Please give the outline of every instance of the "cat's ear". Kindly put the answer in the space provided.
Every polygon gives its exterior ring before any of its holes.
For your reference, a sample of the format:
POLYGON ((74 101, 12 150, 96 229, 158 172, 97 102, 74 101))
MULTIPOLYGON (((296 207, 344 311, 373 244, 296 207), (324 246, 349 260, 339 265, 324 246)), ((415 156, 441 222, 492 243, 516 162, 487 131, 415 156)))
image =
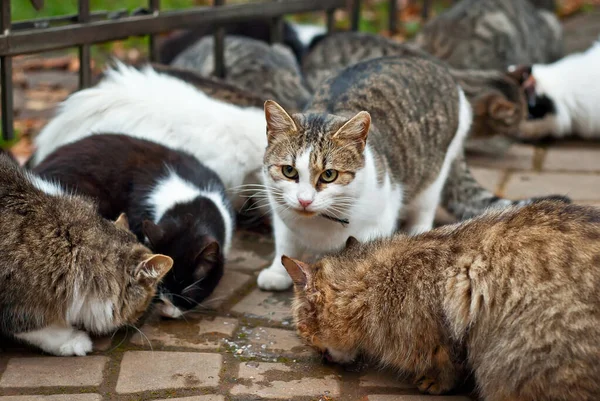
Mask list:
POLYGON ((144 220, 142 224, 142 229, 143 233, 148 239, 151 245, 155 247, 161 240, 164 234, 164 230, 160 226, 149 220, 144 220))
POLYGON ((344 143, 353 142, 357 144, 361 151, 364 149, 368 135, 371 123, 371 119, 370 114, 366 111, 361 111, 341 127, 332 137, 333 140, 344 143))
POLYGON ((284 255, 281 259, 283 265, 292 279, 295 285, 301 288, 305 288, 307 284, 311 279, 311 273, 310 266, 305 263, 288 257, 284 255))
POLYGON ((291 116, 276 102, 271 100, 267 100, 264 105, 264 108, 267 126, 267 138, 269 142, 277 136, 283 134, 297 133, 297 128, 295 123, 291 116))
POLYGON ((360 243, 355 237, 351 236, 349 236, 346 242, 346 246, 345 244, 346 249, 351 248, 360 244, 360 243))
POLYGON ((155 254, 138 264, 133 275, 136 280, 142 284, 148 286, 152 286, 159 282, 172 267, 173 265, 173 260, 168 256, 159 254, 155 254))
POLYGON ((532 73, 532 65, 514 65, 508 67, 506 74, 507 76, 515 81, 520 85, 522 85, 531 77, 532 73))
POLYGON ((116 227, 124 230, 129 231, 130 229, 128 219, 125 213, 121 213, 117 219, 114 223, 116 227))
POLYGON ((502 120, 510 118, 514 116, 517 112, 517 105, 514 103, 509 101, 502 96, 498 95, 494 95, 489 99, 488 104, 488 115, 496 120, 502 120))
POLYGON ((220 248, 218 241, 212 241, 201 250, 195 260, 199 262, 206 261, 210 263, 214 263, 218 262, 221 257, 220 248))

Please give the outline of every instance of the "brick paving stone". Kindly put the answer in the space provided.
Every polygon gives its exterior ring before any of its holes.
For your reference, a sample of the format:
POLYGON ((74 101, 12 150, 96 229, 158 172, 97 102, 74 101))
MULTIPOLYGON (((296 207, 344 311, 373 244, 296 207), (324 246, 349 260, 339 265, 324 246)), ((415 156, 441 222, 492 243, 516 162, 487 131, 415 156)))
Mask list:
POLYGON ((398 375, 391 371, 371 371, 360 376, 360 387, 388 387, 393 388, 412 389, 416 389, 416 386, 408 382, 401 379, 398 375))
POLYGON ((419 395, 368 395, 368 401, 471 401, 471 398, 463 396, 441 396, 419 395))
POLYGON ((535 147, 530 145, 514 144, 504 154, 495 156, 487 155, 469 155, 467 159, 469 166, 503 169, 526 170, 531 170, 534 166, 534 161, 535 147))
POLYGON ((543 165, 543 171, 572 171, 595 172, 600 171, 600 147, 585 148, 552 148, 547 151, 543 165))
POLYGON ((101 395, 97 394, 67 394, 63 395, 38 395, 16 396, 8 396, 0 397, 0 401, 101 401, 102 399, 101 395))
POLYGON ((471 167, 470 170, 473 176, 480 185, 492 192, 496 193, 498 189, 499 185, 504 174, 502 170, 479 167, 471 167))
POLYGON ((227 259, 226 269, 231 269, 250 272, 258 271, 269 265, 273 250, 273 245, 272 238, 251 233, 239 232, 234 237, 233 243, 227 259))
POLYGON ((112 337, 110 336, 105 336, 103 337, 97 337, 92 339, 93 341, 93 350, 97 352, 101 352, 108 351, 112 346, 112 337))
POLYGON ((198 350, 215 350, 219 348, 221 344, 221 338, 227 338, 232 336, 238 325, 238 319, 218 317, 213 318, 205 317, 198 321, 194 321, 191 317, 184 320, 170 320, 154 319, 146 323, 140 330, 144 334, 136 333, 131 339, 131 343, 139 346, 151 348, 158 347, 179 347, 190 348, 198 350))
POLYGON ((61 357, 49 356, 47 357, 13 358, 9 360, 5 371, 0 380, 0 387, 62 387, 85 386, 93 386, 100 385, 102 381, 104 367, 109 358, 102 356, 72 357, 61 357))
POLYGON ((325 395, 333 397, 339 396, 340 392, 340 385, 339 376, 333 373, 317 377, 309 377, 310 372, 314 374, 312 369, 293 369, 283 364, 277 363, 264 363, 249 362, 240 364, 239 374, 238 378, 241 383, 235 385, 230 391, 232 395, 238 395, 251 394, 259 397, 281 399, 287 399, 293 396, 312 396, 325 395))
POLYGON ((291 311, 291 302, 293 295, 292 291, 282 292, 270 292, 256 289, 238 303, 232 309, 233 312, 241 313, 251 317, 257 317, 284 323, 285 324, 291 324, 292 320, 291 311))
POLYGON ((224 396, 220 395, 205 395, 201 396, 195 396, 179 398, 173 398, 158 400, 156 401, 225 401, 225 400, 224 396))
POLYGON ((224 274, 219 284, 214 291, 200 306, 202 308, 217 309, 224 303, 229 300, 230 297, 239 292, 239 290, 255 279, 250 275, 226 269, 224 274))
POLYGON ((557 194, 566 195, 570 197, 574 200, 600 200, 600 175, 557 173, 514 173, 509 179, 505 187, 504 196, 510 198, 519 199, 542 195, 557 194))
POLYGON ((222 356, 218 354, 186 352, 136 351, 129 351, 124 354, 116 387, 117 393, 132 393, 150 390, 156 390, 178 388, 211 387, 217 386, 219 381, 219 374, 222 363, 222 356))
POLYGON ((282 356, 291 358, 316 356, 318 354, 310 347, 304 345, 298 337, 295 331, 263 327, 258 327, 252 328, 244 326, 238 335, 238 339, 235 342, 239 347, 236 353, 243 356, 254 357, 258 356, 269 357, 275 357, 282 356))

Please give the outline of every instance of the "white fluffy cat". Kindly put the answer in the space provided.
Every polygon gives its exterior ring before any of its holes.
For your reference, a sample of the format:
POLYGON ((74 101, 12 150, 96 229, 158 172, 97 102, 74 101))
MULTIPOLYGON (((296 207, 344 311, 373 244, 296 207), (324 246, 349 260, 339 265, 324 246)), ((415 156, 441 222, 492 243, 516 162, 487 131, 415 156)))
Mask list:
MULTIPOLYGON (((174 149, 180 149, 191 153, 219 175, 227 189, 238 189, 242 183, 259 183, 263 155, 266 145, 264 113, 262 109, 238 107, 209 97, 191 85, 179 79, 156 71, 149 66, 139 70, 118 62, 116 68, 107 70, 106 76, 97 86, 77 92, 63 102, 57 114, 35 139, 36 151, 33 162, 35 166, 57 148, 63 145, 97 133, 119 133, 156 142, 174 149)), ((239 196, 233 199, 235 206, 239 208, 244 199, 239 196)))

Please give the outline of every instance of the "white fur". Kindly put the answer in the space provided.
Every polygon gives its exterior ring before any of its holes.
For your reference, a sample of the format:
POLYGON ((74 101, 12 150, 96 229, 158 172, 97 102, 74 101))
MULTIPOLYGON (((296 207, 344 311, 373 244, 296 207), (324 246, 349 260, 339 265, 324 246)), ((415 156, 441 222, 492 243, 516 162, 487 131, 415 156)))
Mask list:
POLYGON ((417 234, 428 231, 433 227, 434 220, 437 207, 440 201, 441 193, 448 176, 451 164, 462 151, 464 142, 470 129, 472 121, 472 109, 462 90, 459 90, 459 125, 455 136, 449 146, 443 163, 438 176, 433 183, 415 198, 409 206, 410 212, 408 218, 408 229, 411 234, 417 234))
POLYGON ((308 47, 313 39, 317 36, 326 33, 326 28, 323 26, 308 24, 292 24, 292 26, 296 32, 300 41, 304 46, 308 47))
POLYGON ((83 356, 92 351, 93 346, 92 342, 87 333, 77 330, 72 327, 61 327, 52 325, 42 329, 29 332, 16 334, 15 337, 23 341, 36 346, 48 353, 59 356, 83 356))
POLYGON ((114 308, 113 302, 109 300, 102 301, 88 294, 81 294, 79 288, 79 283, 75 282, 74 286, 72 302, 66 313, 66 322, 72 326, 83 327, 88 331, 101 334, 109 332, 117 328, 114 324, 114 318, 113 314, 114 308))
POLYGON ((65 195, 64 191, 59 184, 55 182, 47 181, 37 176, 32 173, 28 173, 27 175, 30 181, 36 188, 49 195, 56 196, 61 195, 65 195))
MULTIPOLYGON (((245 182, 259 183, 263 155, 266 144, 266 125, 263 110, 258 108, 243 108, 213 99, 181 80, 158 72, 147 66, 140 71, 117 62, 116 68, 107 71, 106 76, 97 86, 74 93, 61 106, 57 115, 42 131, 35 141, 37 149, 34 161, 36 165, 58 147, 96 133, 120 133, 153 141, 172 148, 188 151, 219 175, 228 189, 236 189, 245 182)), ((237 205, 242 201, 236 198, 237 205)))
MULTIPOLYGON (((377 238, 390 236, 395 232, 398 220, 404 208, 402 185, 392 184, 391 177, 386 175, 382 184, 378 184, 376 164, 368 144, 365 150, 365 167, 357 172, 353 181, 347 186, 331 184, 318 193, 309 182, 309 171, 308 158, 310 149, 296 158, 296 168, 298 172, 298 183, 289 180, 273 181, 268 172, 264 172, 264 181, 271 189, 268 195, 273 211, 273 225, 276 249, 275 258, 270 267, 259 273, 258 286, 266 290, 282 290, 287 288, 293 283, 281 263, 281 256, 300 257, 304 251, 319 252, 323 253, 337 250, 343 247, 348 237, 353 236, 362 242, 377 238), (313 203, 305 210, 348 218, 350 223, 345 226, 319 216, 307 217, 301 216, 293 209, 301 209, 298 197, 313 197, 313 203), (340 205, 347 203, 347 210, 340 210, 340 205), (276 200, 283 201, 283 206, 276 200)), ((464 140, 470 128, 472 120, 472 109, 462 90, 458 88, 460 101, 458 129, 450 145, 437 178, 430 186, 415 198, 411 205, 409 216, 409 231, 415 233, 430 230, 432 226, 441 191, 448 175, 450 164, 460 154, 464 140)))
POLYGON ((549 114, 541 119, 525 121, 520 128, 525 138, 538 138, 548 135, 560 138, 569 135, 576 135, 586 138, 600 138, 600 114, 597 109, 600 102, 600 42, 596 42, 591 48, 584 52, 570 55, 552 64, 546 65, 533 65, 532 74, 536 82, 536 94, 548 96, 555 104, 556 114, 549 114))
POLYGON ((201 189, 192 183, 184 179, 171 170, 169 174, 165 177, 160 179, 148 197, 148 204, 153 210, 153 219, 155 223, 159 222, 166 212, 177 204, 187 203, 199 197, 203 197, 213 202, 219 211, 224 222, 225 228, 225 242, 223 245, 223 252, 226 256, 230 248, 233 234, 234 225, 232 217, 226 205, 226 201, 220 191, 214 190, 201 189))

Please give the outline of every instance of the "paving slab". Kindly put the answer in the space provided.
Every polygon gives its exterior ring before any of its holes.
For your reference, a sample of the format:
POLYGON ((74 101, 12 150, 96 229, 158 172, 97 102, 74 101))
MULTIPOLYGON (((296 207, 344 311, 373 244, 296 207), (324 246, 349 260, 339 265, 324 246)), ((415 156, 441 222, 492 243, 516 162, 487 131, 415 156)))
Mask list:
POLYGON ((6 396, 0 397, 0 401, 102 401, 102 396, 98 394, 65 394, 63 395, 37 395, 15 396, 6 396))
POLYGON ((66 357, 59 357, 49 356, 47 357, 13 358, 9 360, 5 370, 0 379, 0 387, 64 387, 95 386, 100 385, 103 379, 103 371, 108 360, 106 356, 66 357))
POLYGON ((240 365, 238 377, 243 384, 236 384, 231 390, 231 395, 240 395, 251 394, 259 397, 281 399, 287 399, 294 395, 313 396, 321 396, 335 397, 340 395, 340 377, 332 372, 321 377, 310 377, 311 372, 301 369, 293 369, 286 365, 278 363, 265 363, 247 362, 240 365))
POLYGON ((249 317, 255 317, 283 323, 287 325, 291 324, 293 319, 291 313, 291 303, 293 296, 293 291, 277 292, 262 291, 256 288, 232 308, 233 312, 241 313, 249 317))
POLYGON ((265 327, 242 327, 238 333, 237 338, 232 343, 236 354, 244 357, 277 358, 281 357, 292 358, 298 358, 317 357, 317 353, 310 347, 302 343, 295 331, 265 327))
POLYGON ((204 395, 202 396, 195 396, 179 398, 172 398, 157 400, 158 401, 225 401, 225 397, 221 395, 204 395))
POLYGON ((577 201, 583 200, 587 201, 594 200, 600 200, 600 175, 568 173, 545 173, 515 173, 510 176, 505 188, 503 196, 513 199, 522 199, 537 196, 553 194, 566 195, 577 201))
POLYGON ((127 351, 123 358, 116 387, 117 393, 132 393, 146 391, 168 389, 186 389, 200 387, 216 387, 219 383, 219 374, 222 363, 222 356, 218 354, 190 352, 135 351, 127 351))
POLYGON ((575 147, 560 147, 548 149, 544 160, 543 167, 544 171, 593 172, 600 172, 600 147, 596 146, 587 148, 575 147))
POLYGON ((240 290, 249 284, 255 277, 236 271, 226 269, 222 278, 212 294, 200 304, 198 310, 217 310, 233 296, 237 294, 240 290))
POLYGON ((407 381, 402 379, 398 374, 392 371, 383 370, 381 371, 370 371, 362 375, 361 375, 359 383, 361 387, 380 387, 391 388, 412 389, 416 390, 416 386, 407 381))
POLYGON ((463 396, 440 396, 418 395, 370 395, 367 397, 368 401, 471 401, 471 398, 463 396))

